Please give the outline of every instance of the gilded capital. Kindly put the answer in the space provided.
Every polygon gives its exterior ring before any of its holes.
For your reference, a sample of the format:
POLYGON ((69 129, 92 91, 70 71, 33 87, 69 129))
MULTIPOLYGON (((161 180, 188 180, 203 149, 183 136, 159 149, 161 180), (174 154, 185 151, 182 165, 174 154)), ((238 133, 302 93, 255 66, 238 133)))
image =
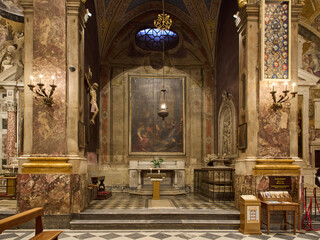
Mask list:
POLYGON ((243 8, 247 3, 247 1, 245 0, 238 0, 238 2, 239 8, 243 8))

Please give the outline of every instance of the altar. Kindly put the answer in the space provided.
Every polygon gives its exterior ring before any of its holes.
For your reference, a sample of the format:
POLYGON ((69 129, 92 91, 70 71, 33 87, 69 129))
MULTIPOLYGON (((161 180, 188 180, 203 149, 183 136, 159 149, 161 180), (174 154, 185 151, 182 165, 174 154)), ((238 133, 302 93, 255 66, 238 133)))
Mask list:
POLYGON ((161 163, 161 168, 154 168, 153 162, 152 164, 150 160, 130 160, 129 172, 130 182, 129 186, 130 188, 130 193, 137 194, 148 195, 152 195, 152 183, 149 177, 146 175, 151 172, 160 172, 166 174, 166 178, 161 182, 161 187, 162 195, 166 195, 185 194, 185 162, 182 160, 165 161, 161 163))

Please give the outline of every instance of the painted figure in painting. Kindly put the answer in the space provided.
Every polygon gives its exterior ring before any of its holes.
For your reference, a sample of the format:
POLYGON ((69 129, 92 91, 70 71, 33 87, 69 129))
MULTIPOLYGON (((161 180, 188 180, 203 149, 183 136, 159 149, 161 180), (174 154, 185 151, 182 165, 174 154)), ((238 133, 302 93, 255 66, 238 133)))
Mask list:
POLYGON ((99 109, 97 103, 97 95, 96 91, 98 90, 99 86, 97 83, 93 83, 91 86, 92 72, 90 67, 89 65, 88 73, 85 73, 85 78, 88 84, 91 98, 90 105, 91 103, 91 111, 93 114, 93 115, 90 121, 92 123, 90 124, 95 124, 95 119, 99 111, 99 109))

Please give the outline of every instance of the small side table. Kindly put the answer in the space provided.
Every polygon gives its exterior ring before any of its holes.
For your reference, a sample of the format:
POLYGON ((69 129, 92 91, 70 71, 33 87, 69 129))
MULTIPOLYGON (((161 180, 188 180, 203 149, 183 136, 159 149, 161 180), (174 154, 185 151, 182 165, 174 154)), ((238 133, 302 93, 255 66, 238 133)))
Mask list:
POLYGON ((297 215, 299 215, 299 204, 294 202, 280 202, 276 203, 275 201, 262 201, 261 203, 261 207, 262 211, 266 211, 267 215, 267 221, 266 223, 261 220, 261 225, 264 224, 267 226, 267 232, 269 235, 270 229, 270 224, 280 224, 278 223, 270 223, 270 215, 271 213, 276 211, 281 212, 281 211, 285 212, 285 220, 284 225, 285 223, 285 229, 287 229, 287 225, 289 225, 293 226, 293 233, 296 234, 297 215), (289 210, 293 212, 293 222, 292 224, 288 222, 288 214, 289 210))

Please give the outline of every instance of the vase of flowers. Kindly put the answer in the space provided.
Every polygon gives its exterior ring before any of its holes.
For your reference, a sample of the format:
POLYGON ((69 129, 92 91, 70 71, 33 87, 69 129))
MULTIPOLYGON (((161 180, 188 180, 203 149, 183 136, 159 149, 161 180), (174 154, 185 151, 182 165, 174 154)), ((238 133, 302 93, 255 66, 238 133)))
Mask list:
POLYGON ((154 168, 160 168, 160 164, 164 161, 163 160, 162 158, 157 158, 159 159, 154 159, 151 161, 154 165, 154 168))

